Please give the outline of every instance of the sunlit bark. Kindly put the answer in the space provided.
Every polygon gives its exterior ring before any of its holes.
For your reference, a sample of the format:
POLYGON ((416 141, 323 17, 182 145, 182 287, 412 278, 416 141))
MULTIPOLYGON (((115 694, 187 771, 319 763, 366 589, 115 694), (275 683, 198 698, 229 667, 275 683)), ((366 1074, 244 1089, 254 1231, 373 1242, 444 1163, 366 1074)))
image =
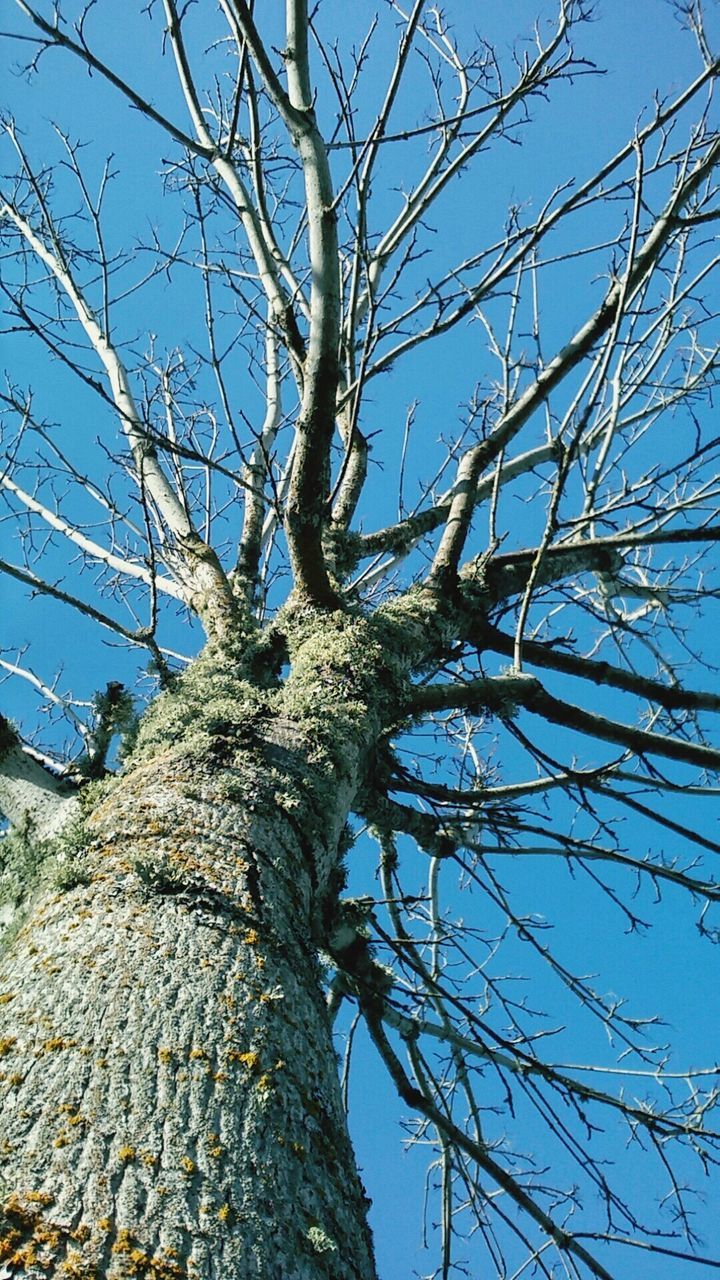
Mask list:
POLYGON ((640 1018, 588 974, 522 893, 540 863, 586 878, 588 919, 597 893, 638 934, 650 895, 685 894, 704 940, 720 938, 709 913, 720 897, 712 832, 676 811, 679 796, 703 802, 720 794, 714 658, 702 627, 716 608, 720 442, 713 417, 720 367, 717 80, 720 64, 699 2, 674 4, 699 60, 686 85, 655 101, 609 159, 594 136, 582 174, 565 173, 561 142, 544 158, 540 182, 497 214, 482 185, 486 156, 532 143, 531 116, 596 69, 581 53, 591 5, 562 0, 517 47, 471 32, 466 11, 388 1, 354 39, 359 14, 336 4, 155 1, 126 10, 157 52, 157 86, 102 27, 105 0, 16 1, 0 40, 16 43, 30 76, 77 74, 130 109, 165 183, 142 244, 105 234, 115 165, 94 174, 83 145, 58 127, 52 152, 3 114, 1 187, 3 337, 39 352, 38 376, 10 375, 0 394, 2 530, 15 530, 0 563, 8 582, 144 658, 136 701, 110 666, 104 691, 67 692, 62 674, 37 669, 23 634, 0 658, 0 671, 37 694, 47 736, 0 718, 0 810, 10 824, 0 847, 0 1212, 0 1274, 83 1280, 375 1280, 367 1201, 349 1139, 331 1021, 349 1002, 412 1120, 408 1140, 431 1149, 427 1215, 438 1224, 442 1280, 484 1248, 483 1276, 620 1277, 610 1245, 719 1265, 699 1252, 685 1184, 691 1157, 704 1174, 719 1160, 717 1065, 675 1070, 640 1018), (614 1123, 647 1160, 673 1218, 644 1221, 645 1184, 626 1188, 601 1144, 614 1123), (378 856, 358 898, 346 895, 347 864, 358 830, 378 856), (547 1029, 582 1040, 587 1025, 618 1050, 562 1060, 547 1029), (480 209, 484 241, 457 246, 449 197, 459 191, 465 240, 480 209), (420 410, 414 387, 423 360, 443 409, 420 410), (162 283, 161 337, 142 307, 162 283), (520 952, 540 995, 516 996, 520 952), (538 1116, 549 1147, 533 1156, 538 1116), (521 856, 532 874, 504 877, 521 856), (397 469, 397 511, 386 492, 397 469))

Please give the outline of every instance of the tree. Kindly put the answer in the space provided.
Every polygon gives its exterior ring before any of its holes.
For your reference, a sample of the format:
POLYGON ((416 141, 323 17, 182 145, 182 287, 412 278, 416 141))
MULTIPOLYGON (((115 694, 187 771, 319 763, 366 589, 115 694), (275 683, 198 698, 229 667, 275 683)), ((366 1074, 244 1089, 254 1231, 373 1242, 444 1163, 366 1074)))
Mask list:
POLYGON ((3 389, 5 590, 29 595, 42 619, 75 610, 87 681, 75 694, 22 647, 4 649, 3 668, 47 713, 34 729, 0 720, 0 805, 9 822, 2 848, 2 1275, 350 1279, 377 1274, 331 1032, 336 1018, 349 1047, 362 1024, 397 1091, 412 1143, 429 1148, 440 1245, 435 1275, 546 1276, 618 1276, 645 1251, 661 1275, 684 1259, 717 1266, 698 1237, 690 1178, 715 1174, 718 1068, 677 1066, 658 1027, 573 963, 573 912, 640 939, 655 897, 711 944, 720 885, 707 860, 720 851, 699 814, 717 792, 712 651, 720 444, 711 412, 718 375, 716 52, 698 0, 656 9, 672 28, 679 67, 696 51, 695 77, 650 104, 614 151, 587 129, 576 175, 559 145, 533 144, 533 124, 567 125, 587 86, 601 85, 588 2, 565 0, 519 32, 491 5, 478 35, 465 6, 382 3, 377 12, 287 0, 284 18, 248 0, 122 6, 64 1, 16 0, 2 38, 21 62, 15 115, 5 117, 0 241, 8 375, 3 389), (59 83, 68 109, 54 130, 34 118, 59 83), (531 897, 542 881, 559 900, 555 936, 531 897), (94 632, 112 638, 101 688, 92 685, 94 632), (83 146, 107 122, 114 157, 83 146))

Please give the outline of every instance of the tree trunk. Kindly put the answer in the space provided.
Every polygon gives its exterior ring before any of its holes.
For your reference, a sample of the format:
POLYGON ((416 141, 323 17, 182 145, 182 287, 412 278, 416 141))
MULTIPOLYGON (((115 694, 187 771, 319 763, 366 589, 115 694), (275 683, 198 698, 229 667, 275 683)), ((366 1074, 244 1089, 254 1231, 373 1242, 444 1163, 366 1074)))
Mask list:
POLYGON ((302 637, 288 684, 274 689, 234 672, 228 657, 206 651, 172 694, 163 695, 146 716, 132 761, 92 808, 86 823, 86 844, 52 885, 46 869, 29 890, 25 921, 7 948, 0 971, 3 1213, 0 1276, 120 1277, 284 1280, 372 1278, 375 1274, 364 1197, 349 1143, 317 958, 337 900, 345 820, 377 729, 372 662, 357 680, 352 674, 359 627, 338 620, 330 640, 302 637))

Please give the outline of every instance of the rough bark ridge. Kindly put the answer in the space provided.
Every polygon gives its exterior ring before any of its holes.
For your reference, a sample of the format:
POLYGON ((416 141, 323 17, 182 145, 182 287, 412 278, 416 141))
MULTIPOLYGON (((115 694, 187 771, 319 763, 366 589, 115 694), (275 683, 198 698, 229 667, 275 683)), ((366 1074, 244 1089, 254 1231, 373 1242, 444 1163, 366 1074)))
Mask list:
MULTIPOLYGON (((86 846, 63 864, 62 887, 42 879, 2 964, 2 1195, 4 1207, 0 1254, 6 1274, 35 1276, 250 1279, 370 1278, 374 1273, 365 1202, 348 1139, 316 954, 330 926, 338 889, 345 819, 381 723, 378 710, 389 689, 381 649, 363 620, 333 614, 321 624, 313 616, 297 629, 291 676, 283 687, 254 678, 226 653, 208 648, 172 693, 162 695, 144 719, 134 757, 86 817, 86 846)), ((262 651, 254 650, 255 671, 263 669, 262 651)))

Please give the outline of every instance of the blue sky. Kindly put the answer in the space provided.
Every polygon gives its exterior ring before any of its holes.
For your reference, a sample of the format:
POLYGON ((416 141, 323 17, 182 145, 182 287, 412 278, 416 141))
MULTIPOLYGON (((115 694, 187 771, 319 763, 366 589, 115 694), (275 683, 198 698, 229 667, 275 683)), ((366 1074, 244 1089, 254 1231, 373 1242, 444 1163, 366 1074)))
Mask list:
MULTIPOLYGON (((698 74, 697 52, 664 0, 605 0, 597 5, 595 21, 578 29, 577 50, 607 73, 556 86, 548 103, 537 103, 520 147, 504 145, 484 157, 441 202, 433 219, 432 244, 439 261, 449 249, 468 252, 500 225, 508 202, 539 203, 558 180, 585 177, 630 135, 655 95, 670 95, 698 74)), ((696 934, 697 909, 670 889, 657 910, 646 890, 637 901, 654 929, 630 936, 619 913, 559 859, 505 859, 501 875, 532 911, 555 922, 562 956, 592 973, 602 971, 602 989, 624 994, 631 986, 634 1008, 643 1013, 662 1009, 675 1050, 674 1065, 715 1058, 714 1031, 720 1016, 718 988, 698 981, 716 955, 696 934)), ((160 227, 168 244, 180 230, 180 216, 157 176, 172 152, 169 143, 99 81, 52 53, 44 55, 37 78, 6 77, 2 105, 13 110, 36 165, 57 164, 57 142, 49 126, 52 120, 87 143, 87 168, 96 183, 108 149, 119 175, 107 198, 108 245, 131 250, 126 276, 141 275, 152 224, 160 227)), ((379 466, 361 515, 366 529, 395 518, 403 422, 410 403, 419 402, 407 463, 407 491, 412 497, 443 456, 442 438, 456 431, 469 392, 468 369, 476 379, 493 375, 480 328, 470 326, 427 355, 425 348, 375 385, 366 405, 366 428, 380 432, 374 446, 379 466)), ((367 1171, 381 1280, 400 1280, 429 1272, 428 1256, 419 1249, 424 1162, 418 1149, 403 1154, 391 1088, 361 1033, 357 1048, 351 1119, 360 1165, 367 1171)), ((133 684, 137 667, 147 661, 61 606, 1 581, 5 656, 30 643, 26 661, 48 681, 62 667, 59 688, 86 700, 110 678, 133 684)), ((60 425, 63 440, 79 465, 103 466, 95 438, 110 448, 115 426, 90 393, 27 342, 4 336, 0 365, 19 385, 32 385, 41 414, 60 425)), ((163 277, 117 309, 125 338, 137 351, 146 350, 152 332, 160 350, 201 344, 201 298, 190 272, 172 287, 163 277)), ((160 25, 128 15, 128 7, 106 4, 96 11, 97 34, 117 67, 186 124, 170 75, 158 75, 156 54, 160 25)), ((546 342, 561 344, 600 287, 595 260, 587 275, 578 266, 553 274, 554 286, 541 299, 546 342)), ((474 22, 507 60, 512 39, 529 32, 538 6, 527 0, 495 0, 479 7, 454 0, 447 8, 460 28, 474 22)), ((399 161, 389 147, 377 180, 372 209, 380 227, 398 205, 399 161)), ((571 1036, 558 1036, 558 1056, 572 1051, 578 1060, 604 1052, 592 1027, 577 1023, 571 1036)), ((3 685, 3 711, 32 728, 34 710, 28 687, 15 680, 3 685)), ((674 1278, 675 1272, 634 1253, 618 1255, 618 1275, 674 1278)), ((361 841, 352 862, 350 892, 372 891, 372 848, 361 841)), ((677 804, 675 819, 716 833, 716 815, 693 800, 677 804)), ((545 513, 517 499, 517 546, 529 539, 545 513)), ((560 1019, 571 1015, 562 994, 536 971, 540 994, 560 1019)), ((342 35, 348 42, 367 20, 369 5, 343 9, 342 35)), ((200 637, 168 619, 167 641, 189 655, 200 637)), ((528 969, 526 950, 516 941, 505 948, 504 969, 514 975, 528 969)), ((261 398, 245 378, 236 386, 251 422, 262 412, 261 398)), ((515 1145, 541 1143, 536 1121, 527 1113, 515 1145)), ((379 95, 389 52, 381 44, 369 81, 379 95)), ((447 885, 451 910, 471 912, 473 896, 447 885)), ((707 1253, 720 1247, 711 1209, 702 1215, 707 1253)), ((629 838, 657 851, 659 837, 628 822, 629 838)), ((9 68, 23 51, 15 41, 0 39, 0 56, 9 68)), ((3 556, 18 558, 11 527, 0 524, 3 556)), ((618 1152, 630 1179, 641 1177, 632 1152, 618 1152)), ((402 120, 412 119, 417 105, 408 96, 397 105, 402 120)), ((52 571, 60 573, 61 549, 49 549, 52 571)), ((421 860, 412 873, 421 888, 426 872, 421 860)), ((47 728, 45 742, 57 747, 57 729, 47 728)), ((469 1245, 470 1275, 477 1266, 473 1243, 469 1245)), ((64 197, 66 176, 58 174, 58 193, 64 197)), ((2 23, 17 23, 8 4, 2 23)), ((332 30, 332 5, 321 20, 332 30)), ((78 580, 91 595, 91 574, 78 580)), ((556 733, 552 749, 562 750, 562 735, 556 733)), ((668 836, 667 853, 678 850, 668 836)))

